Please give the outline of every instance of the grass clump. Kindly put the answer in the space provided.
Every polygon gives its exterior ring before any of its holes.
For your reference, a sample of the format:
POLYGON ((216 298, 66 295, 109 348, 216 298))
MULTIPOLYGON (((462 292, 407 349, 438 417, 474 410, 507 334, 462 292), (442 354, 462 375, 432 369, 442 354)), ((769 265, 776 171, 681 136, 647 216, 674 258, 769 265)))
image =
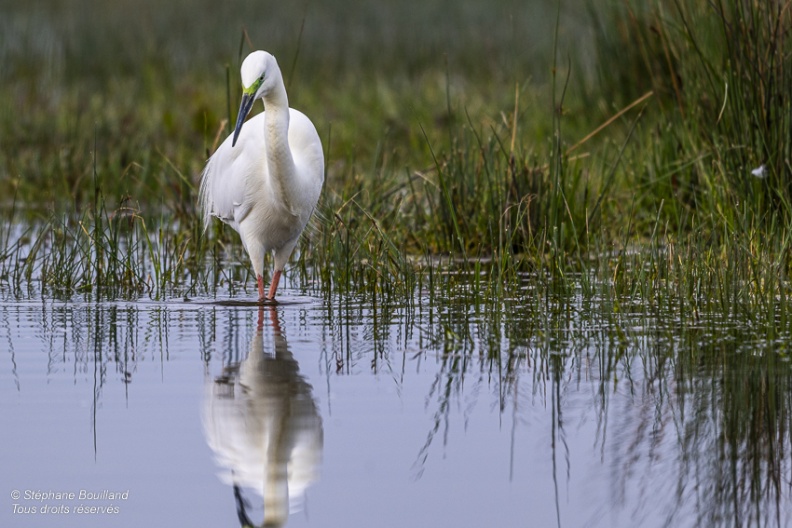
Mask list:
POLYGON ((655 1, 651 2, 627 2, 607 12, 608 19, 603 21, 601 11, 591 10, 599 21, 596 43, 602 55, 621 48, 623 67, 602 69, 600 77, 602 84, 613 92, 634 95, 648 89, 656 94, 654 130, 646 130, 643 140, 653 154, 651 161, 652 177, 644 179, 654 193, 663 197, 669 205, 680 201, 705 217, 748 213, 761 217, 777 212, 789 218, 789 177, 792 170, 790 136, 792 129, 792 104, 789 88, 791 82, 789 29, 792 15, 783 2, 750 2, 724 1, 704 3, 655 1))
POLYGON ((0 88, 0 189, 13 222, 43 226, 38 237, 6 229, 2 253, 5 281, 20 285, 22 272, 62 291, 91 291, 100 283, 124 284, 123 295, 201 294, 224 284, 247 284, 247 261, 230 229, 214 227, 204 236, 195 209, 197 181, 205 159, 233 121, 238 95, 237 66, 247 48, 264 47, 278 54, 293 105, 314 118, 327 152, 327 180, 316 221, 301 245, 295 277, 329 292, 364 292, 405 297, 424 290, 447 266, 475 276, 477 296, 508 296, 520 291, 523 272, 549 277, 549 288, 565 289, 568 276, 609 281, 616 292, 676 291, 682 303, 688 275, 718 283, 718 274, 733 267, 729 259, 750 257, 757 265, 735 274, 748 284, 780 277, 778 291, 788 273, 790 134, 789 10, 782 3, 654 1, 599 4, 542 2, 527 6, 510 2, 415 4, 273 6, 267 15, 253 2, 217 12, 182 2, 131 6, 85 0, 71 6, 7 5, 0 46, 3 63, 0 88), (669 258, 681 248, 690 256, 683 274, 669 258), (86 9, 96 10, 97 19, 78 16, 86 9), (187 9, 190 25, 176 24, 187 9))

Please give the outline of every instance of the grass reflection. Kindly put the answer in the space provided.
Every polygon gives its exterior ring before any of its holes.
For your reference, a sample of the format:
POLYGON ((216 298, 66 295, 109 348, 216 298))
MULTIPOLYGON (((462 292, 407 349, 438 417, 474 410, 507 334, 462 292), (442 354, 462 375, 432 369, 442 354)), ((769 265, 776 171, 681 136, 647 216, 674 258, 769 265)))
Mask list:
MULTIPOLYGON (((422 390, 424 432, 416 438, 411 476, 420 481, 438 470, 439 455, 463 440, 466 431, 482 427, 482 416, 494 416, 509 439, 509 478, 519 478, 544 459, 551 462, 559 524, 568 525, 570 495, 590 471, 615 512, 625 511, 636 518, 657 518, 671 524, 747 526, 785 523, 790 509, 790 410, 792 403, 792 378, 784 339, 765 341, 761 330, 734 319, 711 316, 692 319, 656 311, 643 304, 613 303, 586 297, 581 286, 561 294, 529 297, 524 304, 511 302, 497 309, 438 297, 417 297, 412 305, 385 303, 375 305, 348 297, 273 308, 286 335, 309 345, 328 390, 344 378, 368 373, 395 389, 398 399, 422 390)), ((30 381, 26 367, 19 373, 19 345, 33 339, 46 356, 46 376, 73 378, 75 384, 92 386, 92 421, 102 420, 102 403, 108 389, 122 384, 127 398, 144 388, 136 386, 144 366, 152 361, 164 367, 187 352, 208 366, 220 361, 225 365, 243 365, 256 338, 256 308, 188 303, 155 304, 121 303, 62 304, 46 302, 33 311, 16 304, 0 306, 0 340, 9 343, 16 387, 24 394, 30 381), (32 335, 22 335, 20 328, 35 328, 32 335)), ((283 348, 276 335, 272 346, 283 348)))
POLYGON ((454 439, 452 421, 467 424, 472 407, 485 405, 499 413, 516 430, 524 429, 538 407, 548 410, 551 419, 542 433, 551 449, 560 525, 563 519, 570 479, 580 471, 569 452, 580 448, 570 443, 581 423, 592 420, 597 424, 590 455, 611 469, 609 486, 617 508, 630 508, 638 518, 657 515, 669 524, 726 525, 743 526, 783 524, 788 515, 790 498, 789 419, 792 374, 783 341, 764 341, 762 332, 729 318, 701 317, 689 322, 634 305, 629 312, 604 312, 604 305, 582 300, 579 292, 519 307, 480 313, 465 303, 418 304, 414 312, 404 308, 381 308, 392 320, 408 320, 403 333, 415 332, 426 337, 395 341, 387 330, 366 329, 365 316, 341 311, 337 331, 349 331, 347 325, 363 323, 360 333, 373 336, 375 341, 355 354, 336 355, 339 375, 349 371, 345 361, 368 365, 374 372, 383 367, 369 355, 384 347, 392 358, 399 349, 421 349, 408 357, 412 363, 434 363, 437 369, 425 398, 430 424, 423 444, 417 451, 413 475, 420 480, 433 451, 444 451, 454 439))

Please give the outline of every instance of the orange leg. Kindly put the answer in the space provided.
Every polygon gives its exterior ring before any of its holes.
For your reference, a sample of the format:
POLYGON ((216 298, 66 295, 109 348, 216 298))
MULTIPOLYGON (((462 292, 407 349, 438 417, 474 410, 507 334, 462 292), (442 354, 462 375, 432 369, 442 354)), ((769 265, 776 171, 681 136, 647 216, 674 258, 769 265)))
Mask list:
MULTIPOLYGON (((274 300, 280 278, 282 272, 279 270, 275 270, 271 284, 269 289, 269 293, 267 299, 274 300)), ((259 291, 263 294, 263 290, 259 291)))
POLYGON ((266 298, 264 292, 264 287, 263 278, 261 275, 257 275, 257 283, 259 295, 259 302, 264 301, 266 298))

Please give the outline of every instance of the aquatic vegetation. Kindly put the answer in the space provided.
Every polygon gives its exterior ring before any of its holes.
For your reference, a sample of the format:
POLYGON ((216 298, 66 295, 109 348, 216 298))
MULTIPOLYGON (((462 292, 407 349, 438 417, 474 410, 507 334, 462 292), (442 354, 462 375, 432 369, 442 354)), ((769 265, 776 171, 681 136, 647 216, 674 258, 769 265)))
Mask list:
POLYGON ((617 304, 625 297, 652 305, 681 307, 685 314, 742 312, 773 327, 786 325, 789 259, 790 100, 789 40, 784 37, 791 13, 778 2, 760 4, 647 1, 612 4, 538 2, 524 7, 505 2, 425 5, 416 11, 387 3, 353 9, 339 1, 305 10, 282 5, 277 29, 248 3, 218 18, 197 16, 175 36, 171 30, 187 3, 157 6, 158 25, 120 5, 98 7, 86 0, 80 5, 97 10, 101 26, 56 6, 47 13, 23 6, 7 6, 0 46, 4 66, 0 88, 0 189, 7 226, 0 235, 0 282, 7 295, 21 296, 29 288, 66 298, 81 294, 126 298, 206 295, 250 287, 251 275, 226 229, 216 226, 202 234, 196 208, 198 178, 205 159, 230 131, 238 91, 233 73, 246 49, 263 45, 278 52, 293 105, 313 115, 325 148, 327 173, 323 197, 289 270, 294 284, 322 295, 359 294, 382 300, 449 293, 463 273, 468 303, 551 295, 582 285, 585 294, 617 304), (430 26, 420 42, 406 42, 399 31, 430 26), (456 12, 453 21, 437 17, 438 12, 456 12), (243 25, 243 30, 229 39, 228 28, 243 25), (470 31, 470 39, 456 38, 460 27, 470 31), (528 290, 525 275, 539 277, 528 290), (319 23, 330 12, 335 24, 319 23))

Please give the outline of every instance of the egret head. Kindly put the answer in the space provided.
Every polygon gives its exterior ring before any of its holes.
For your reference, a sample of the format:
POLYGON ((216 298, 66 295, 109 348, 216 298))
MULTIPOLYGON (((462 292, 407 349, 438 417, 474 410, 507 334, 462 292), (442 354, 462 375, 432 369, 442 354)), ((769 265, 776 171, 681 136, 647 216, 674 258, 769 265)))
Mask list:
POLYGON ((264 51, 255 51, 248 55, 243 62, 241 68, 241 77, 243 88, 243 95, 233 136, 232 146, 235 145, 243 124, 255 101, 269 93, 276 84, 280 73, 275 57, 264 51))

